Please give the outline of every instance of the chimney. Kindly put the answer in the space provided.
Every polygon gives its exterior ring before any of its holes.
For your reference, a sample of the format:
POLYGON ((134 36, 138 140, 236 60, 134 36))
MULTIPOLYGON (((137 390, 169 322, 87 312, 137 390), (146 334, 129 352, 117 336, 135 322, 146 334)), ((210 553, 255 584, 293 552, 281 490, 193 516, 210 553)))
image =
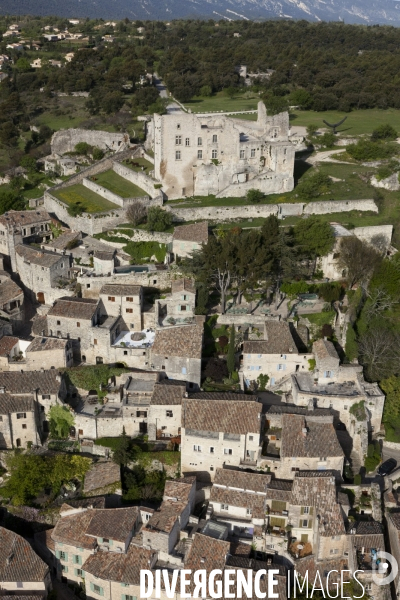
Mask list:
POLYGON ((4 388, 6 387, 2 386, 0 388, 0 393, 4 394, 6 389, 4 388))
POLYGON ((307 427, 303 427, 302 429, 302 433, 303 437, 306 437, 308 433, 308 431, 307 427))

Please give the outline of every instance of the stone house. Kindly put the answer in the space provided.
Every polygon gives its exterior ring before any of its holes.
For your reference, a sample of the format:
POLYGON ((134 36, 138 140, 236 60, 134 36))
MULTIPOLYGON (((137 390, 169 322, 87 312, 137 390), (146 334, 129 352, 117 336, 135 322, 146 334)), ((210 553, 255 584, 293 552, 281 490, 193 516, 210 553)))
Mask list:
POLYGON ((28 541, 21 536, 7 529, 0 527, 0 559, 2 595, 6 597, 46 598, 52 587, 49 569, 48 565, 35 553, 28 541))
POLYGON ((228 525, 230 533, 234 535, 236 539, 249 543, 257 542, 264 551, 263 536, 263 528, 266 523, 266 500, 267 486, 271 479, 271 475, 251 473, 235 470, 218 468, 215 473, 214 483, 211 489, 209 505, 211 509, 211 518, 228 525))
POLYGON ((203 327, 196 325, 185 325, 158 329, 157 328, 153 345, 151 348, 151 368, 161 371, 165 371, 168 378, 187 381, 190 389, 201 385, 201 363, 203 340, 203 327))
POLYGON ((49 337, 57 337, 71 340, 75 362, 85 362, 85 355, 80 353, 91 349, 92 339, 92 328, 98 324, 100 319, 99 312, 100 314, 99 304, 97 300, 81 298, 62 297, 57 300, 47 314, 47 328, 49 337))
POLYGON ((73 357, 72 342, 69 340, 45 337, 36 337, 25 350, 26 370, 52 369, 67 368, 73 366, 73 357))
POLYGON ((315 357, 316 367, 314 372, 318 377, 318 383, 328 383, 332 380, 337 379, 339 372, 339 366, 340 360, 333 343, 324 338, 316 341, 313 345, 313 350, 315 357))
POLYGON ((149 435, 149 439, 155 439, 179 436, 181 432, 182 403, 186 395, 186 382, 167 379, 161 379, 154 387, 152 396, 150 401, 148 417, 149 435))
POLYGON ((196 473, 199 479, 210 481, 214 480, 216 469, 225 467, 249 467, 257 465, 257 461, 261 452, 260 441, 264 425, 264 421, 261 404, 252 400, 243 399, 217 400, 213 399, 207 400, 185 399, 182 406, 181 447, 181 471, 185 474, 196 473))
POLYGON ((12 324, 17 325, 23 321, 24 321, 24 295, 23 290, 10 278, 9 274, 5 272, 0 274, 0 316, 9 319, 12 324))
POLYGON ((95 250, 93 257, 93 262, 94 272, 98 275, 110 275, 114 273, 115 262, 115 258, 116 250, 105 251, 95 250))
POLYGON ((142 286, 134 285, 107 284, 102 287, 99 295, 102 305, 100 309, 100 314, 115 317, 122 316, 125 324, 127 325, 127 330, 133 329, 137 331, 142 331, 142 325, 143 295, 143 290, 142 286))
POLYGON ((308 371, 309 365, 308 361, 313 355, 309 353, 293 324, 282 321, 266 321, 264 328, 264 340, 247 340, 243 342, 243 362, 241 368, 246 386, 249 386, 251 382, 256 381, 259 375, 269 375, 268 385, 273 386, 277 385, 288 377, 291 373, 308 371))
POLYGON ((50 226, 52 221, 50 216, 45 210, 19 211, 15 211, 11 210, 0 216, 0 252, 9 257, 11 267, 14 272, 18 272, 16 267, 15 250, 17 245, 49 241, 53 237, 50 226))
POLYGON ((0 446, 2 449, 25 448, 32 444, 37 445, 41 445, 40 434, 40 416, 38 413, 38 407, 31 393, 27 395, 14 396, 4 393, 0 395, 0 446))
MULTIPOLYGON (((16 366, 18 367, 18 364, 23 357, 23 351, 20 351, 20 341, 18 337, 11 336, 5 335, 0 340, 0 366, 1 370, 5 371, 9 370, 9 365, 11 361, 15 361, 16 366)), ((21 370, 21 366, 19 366, 19 370, 21 370)))
POLYGON ((69 256, 61 256, 58 254, 40 250, 24 245, 18 245, 15 252, 16 260, 16 269, 24 287, 34 300, 41 304, 47 304, 49 305, 57 299, 69 293, 64 288, 69 284, 71 276, 71 260, 69 256))
POLYGON ((0 372, 0 398, 2 393, 15 397, 23 396, 21 397, 31 396, 36 404, 37 426, 40 434, 49 432, 49 426, 47 418, 49 409, 56 404, 62 404, 66 397, 67 391, 65 380, 55 369, 43 370, 38 371, 0 372))
POLYGON ((341 479, 344 465, 344 453, 339 443, 333 423, 333 416, 316 416, 311 413, 305 416, 294 414, 283 414, 279 464, 272 462, 273 467, 279 466, 275 471, 277 477, 289 479, 293 478, 296 472, 300 470, 314 470, 323 471, 328 470, 333 473, 337 479, 341 479))
POLYGON ((347 538, 349 561, 349 568, 352 575, 358 570, 357 577, 365 588, 367 593, 378 600, 386 598, 390 596, 389 586, 381 586, 375 582, 375 577, 381 578, 385 577, 385 573, 379 573, 377 561, 377 553, 381 551, 385 551, 385 546, 384 531, 381 523, 374 521, 359 521, 349 526, 347 538))
POLYGON ((171 294, 167 304, 168 315, 172 316, 173 318, 180 319, 187 317, 194 317, 195 312, 196 290, 194 281, 190 279, 184 278, 183 279, 173 280, 171 283, 171 294))
POLYGON ((203 117, 192 113, 169 114, 162 116, 155 114, 153 118, 154 142, 155 177, 162 182, 166 194, 169 199, 195 195, 207 195, 214 194, 219 197, 244 196, 249 189, 257 189, 265 193, 278 193, 292 190, 294 185, 293 176, 295 149, 289 139, 289 117, 287 112, 268 117, 264 103, 259 101, 257 122, 234 119, 223 115, 212 115, 203 117))
POLYGON ((62 254, 70 254, 71 246, 75 244, 80 245, 82 237, 81 232, 77 231, 73 231, 67 230, 60 235, 56 238, 45 243, 41 244, 41 248, 55 253, 62 254))
POLYGON ((174 258, 179 257, 184 258, 192 255, 193 252, 201 249, 202 245, 208 244, 208 222, 202 222, 193 224, 176 226, 174 229, 172 245, 172 251, 174 258))
POLYGON ((181 530, 185 528, 195 504, 196 484, 196 477, 183 477, 185 478, 166 482, 162 504, 159 509, 155 511, 148 521, 143 525, 142 532, 143 547, 158 551, 160 560, 168 560, 168 555, 171 554, 176 545, 179 540, 181 530))
MULTIPOLYGON (((386 515, 391 554, 393 555, 397 562, 397 564, 400 564, 400 513, 395 510, 386 510, 386 515)), ((393 583, 394 587, 395 594, 398 598, 400 591, 400 573, 397 573, 393 583)))
POLYGON ((69 157, 63 157, 58 154, 50 154, 44 158, 44 167, 45 173, 56 173, 61 176, 70 176, 75 174, 77 170, 76 164, 75 160, 69 157))

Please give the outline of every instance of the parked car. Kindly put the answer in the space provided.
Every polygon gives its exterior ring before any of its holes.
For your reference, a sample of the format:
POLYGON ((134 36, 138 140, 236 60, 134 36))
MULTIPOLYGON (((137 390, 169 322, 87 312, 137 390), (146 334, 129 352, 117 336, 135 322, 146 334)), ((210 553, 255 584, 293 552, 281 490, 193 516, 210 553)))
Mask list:
POLYGON ((391 473, 397 465, 397 461, 393 458, 390 458, 381 464, 378 470, 378 474, 383 477, 391 473))

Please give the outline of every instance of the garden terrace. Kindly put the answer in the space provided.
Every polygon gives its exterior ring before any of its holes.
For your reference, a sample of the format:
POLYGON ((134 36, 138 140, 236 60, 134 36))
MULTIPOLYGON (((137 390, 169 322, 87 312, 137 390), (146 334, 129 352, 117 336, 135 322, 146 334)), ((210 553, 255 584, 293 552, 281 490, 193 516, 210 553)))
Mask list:
POLYGON ((51 193, 54 196, 70 207, 78 205, 83 208, 83 212, 90 213, 99 213, 110 210, 120 209, 120 207, 104 198, 98 194, 90 190, 81 184, 76 184, 71 186, 59 189, 53 189, 51 193))
POLYGON ((125 167, 126 166, 132 170, 138 172, 143 172, 147 175, 149 175, 149 171, 154 169, 154 165, 150 162, 144 158, 136 158, 123 160, 122 163, 125 167), (141 168, 144 167, 144 169, 141 168))
POLYGON ((316 383, 313 378, 309 373, 300 373, 293 376, 293 382, 302 393, 311 394, 317 394, 329 396, 340 396, 351 397, 360 396, 361 394, 356 381, 346 381, 338 383, 334 382, 323 384, 316 383))
POLYGON ((143 197, 147 196, 146 192, 126 179, 116 173, 114 170, 110 169, 101 173, 99 173, 94 176, 90 177, 90 180, 107 189, 122 198, 130 198, 143 197))

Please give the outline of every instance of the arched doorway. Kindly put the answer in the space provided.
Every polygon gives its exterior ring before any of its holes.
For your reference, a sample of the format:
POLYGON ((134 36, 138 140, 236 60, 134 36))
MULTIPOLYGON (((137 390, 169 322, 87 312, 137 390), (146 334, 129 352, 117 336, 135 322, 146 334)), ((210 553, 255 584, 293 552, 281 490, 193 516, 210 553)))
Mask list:
POLYGON ((43 292, 38 292, 37 295, 37 301, 41 304, 45 304, 45 297, 43 292))

